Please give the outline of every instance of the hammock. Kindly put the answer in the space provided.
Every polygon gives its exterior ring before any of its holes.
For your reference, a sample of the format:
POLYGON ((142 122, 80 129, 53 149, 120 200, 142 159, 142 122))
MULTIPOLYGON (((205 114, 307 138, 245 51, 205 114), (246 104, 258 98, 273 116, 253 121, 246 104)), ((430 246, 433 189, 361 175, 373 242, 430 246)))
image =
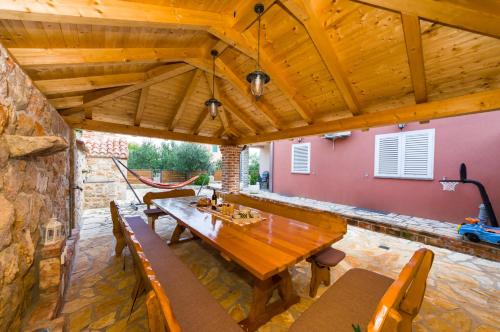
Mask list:
POLYGON ((199 177, 199 175, 191 178, 186 181, 179 183, 171 184, 155 182, 150 179, 147 178, 140 175, 134 171, 130 169, 116 158, 112 157, 112 158, 116 165, 118 163, 122 166, 135 177, 141 182, 146 185, 152 187, 159 189, 176 189, 181 188, 190 184, 196 181, 199 177))

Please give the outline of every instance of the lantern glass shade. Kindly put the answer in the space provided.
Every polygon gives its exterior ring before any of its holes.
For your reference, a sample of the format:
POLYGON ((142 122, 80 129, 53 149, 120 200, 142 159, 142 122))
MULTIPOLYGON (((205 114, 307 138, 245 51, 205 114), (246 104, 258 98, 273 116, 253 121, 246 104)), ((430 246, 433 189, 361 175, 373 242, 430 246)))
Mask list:
POLYGON ((41 235, 42 245, 48 245, 60 242, 64 239, 65 233, 64 227, 62 223, 58 221, 56 217, 52 217, 47 223, 41 225, 40 231, 41 235))
POLYGON ((207 100, 205 104, 207 108, 207 110, 212 118, 214 120, 218 113, 218 106, 219 108, 222 104, 217 100, 218 99, 212 98, 208 100, 207 100))
POLYGON ((263 95, 264 91, 264 86, 270 81, 270 77, 264 72, 260 71, 254 71, 247 76, 247 80, 251 85, 251 91, 254 96, 258 99, 259 98, 263 95))

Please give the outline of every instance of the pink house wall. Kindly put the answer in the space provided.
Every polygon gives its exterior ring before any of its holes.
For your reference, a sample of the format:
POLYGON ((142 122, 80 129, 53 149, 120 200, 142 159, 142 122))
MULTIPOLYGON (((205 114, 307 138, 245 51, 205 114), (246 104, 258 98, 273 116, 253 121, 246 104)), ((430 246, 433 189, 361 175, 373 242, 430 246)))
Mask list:
POLYGON ((500 111, 431 121, 427 124, 411 123, 403 131, 435 128, 435 147, 434 180, 407 180, 374 178, 374 155, 375 135, 379 134, 399 132, 397 125, 371 129, 367 132, 353 131, 351 137, 337 140, 333 143, 329 140, 317 136, 305 137, 301 142, 311 142, 311 174, 291 174, 291 144, 299 142, 286 140, 274 142, 273 191, 281 194, 305 197, 360 207, 458 223, 462 222, 466 216, 477 216, 478 207, 481 202, 477 189, 472 185, 458 185, 455 192, 444 192, 438 181, 444 177, 457 179, 460 162, 465 162, 468 168, 469 178, 478 180, 485 185, 498 218, 500 214, 500 111))

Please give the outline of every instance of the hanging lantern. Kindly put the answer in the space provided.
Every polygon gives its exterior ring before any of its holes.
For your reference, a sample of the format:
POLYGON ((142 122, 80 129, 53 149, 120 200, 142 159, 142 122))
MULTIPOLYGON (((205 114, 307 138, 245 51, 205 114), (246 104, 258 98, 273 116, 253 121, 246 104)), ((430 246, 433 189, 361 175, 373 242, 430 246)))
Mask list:
POLYGON ((261 16, 264 11, 264 4, 255 4, 254 10, 258 16, 258 35, 257 58, 257 69, 249 74, 247 76, 247 80, 251 85, 251 93, 255 96, 257 100, 263 95, 264 91, 264 87, 270 80, 270 76, 264 72, 260 68, 260 38, 261 20, 261 16))
POLYGON ((41 237, 42 245, 49 245, 60 242, 64 239, 64 227, 62 223, 58 221, 56 217, 52 217, 47 223, 41 225, 40 232, 41 230, 41 237))
POLYGON ((212 50, 211 53, 213 60, 213 70, 212 91, 212 97, 204 103, 207 108, 207 110, 213 120, 217 116, 219 107, 222 106, 222 103, 216 99, 214 94, 215 90, 215 59, 218 54, 218 50, 212 50))

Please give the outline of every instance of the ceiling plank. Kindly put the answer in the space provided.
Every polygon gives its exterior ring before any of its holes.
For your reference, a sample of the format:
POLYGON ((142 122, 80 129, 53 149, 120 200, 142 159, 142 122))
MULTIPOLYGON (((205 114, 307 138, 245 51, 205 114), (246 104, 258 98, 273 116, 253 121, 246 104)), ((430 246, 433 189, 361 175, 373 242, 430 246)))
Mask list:
POLYGON ((0 19, 6 19, 36 21, 59 23, 81 24, 141 27, 145 26, 163 28, 201 29, 211 26, 221 25, 230 18, 216 12, 204 11, 183 8, 117 0, 95 1, 81 0, 49 1, 4 0, 0 2, 0 19))
POLYGON ((355 0, 355 1, 380 8, 419 17, 426 20, 489 36, 497 38, 500 38, 500 2, 495 0, 482 1, 472 0, 463 0, 459 1, 453 0, 443 0, 439 1, 431 0, 421 0, 417 1, 411 0, 402 0, 398 1, 388 0, 355 0))
POLYGON ((95 76, 79 77, 59 79, 41 80, 33 81, 39 90, 46 95, 62 93, 75 92, 91 91, 91 90, 130 85, 143 81, 146 78, 145 73, 126 73, 124 74, 119 74, 95 76))
POLYGON ((68 97, 65 97, 48 99, 49 102, 54 108, 59 109, 69 108, 79 106, 83 104, 83 96, 72 96, 68 97))
POLYGON ((189 83, 186 88, 183 94, 180 98, 181 100, 173 118, 168 126, 168 130, 173 131, 177 125, 186 108, 191 97, 195 91, 200 79, 202 76, 202 71, 199 69, 195 69, 189 80, 189 83))
POLYGON ((239 107, 234 104, 223 94, 220 95, 220 100, 223 104, 226 110, 228 111, 241 121, 251 132, 254 136, 255 135, 259 133, 259 128, 251 118, 249 115, 243 113, 243 112, 239 107))
POLYGON ((401 14, 403 28, 407 53, 415 98, 416 103, 422 103, 427 101, 427 93, 425 72, 420 25, 419 17, 405 14, 401 14))
POLYGON ((140 126, 143 116, 145 109, 146 102, 149 92, 149 87, 145 87, 141 89, 141 92, 135 116, 134 123, 135 126, 140 126))
POLYGON ((19 64, 26 67, 35 66, 56 66, 79 65, 88 66, 106 63, 122 63, 139 62, 148 63, 184 61, 185 58, 199 57, 203 56, 203 50, 199 48, 51 48, 47 49, 41 48, 9 48, 9 50, 19 64))
POLYGON ((298 20, 302 22, 315 46, 319 54, 336 84, 345 103, 353 115, 359 114, 361 107, 353 88, 338 58, 335 50, 332 45, 327 33, 322 25, 317 13, 312 9, 310 1, 290 0, 280 1, 298 20))
POLYGON ((424 121, 441 118, 491 111, 500 110, 500 89, 496 89, 447 99, 382 111, 321 123, 286 130, 279 132, 269 133, 251 137, 245 137, 237 140, 236 144, 247 144, 268 141, 322 134, 341 131, 361 129, 384 126, 394 124, 424 121))
POLYGON ((191 134, 196 135, 198 135, 200 132, 203 125, 210 117, 208 112, 207 112, 205 108, 201 113, 195 124, 192 129, 191 134))
POLYGON ((217 68, 232 85, 255 107, 259 110, 275 129, 280 130, 282 126, 279 120, 271 109, 262 101, 256 101, 254 97, 250 92, 248 83, 245 81, 230 68, 219 58, 216 58, 216 64, 217 68))
POLYGON ((65 116, 64 119, 69 126, 74 129, 79 129, 104 132, 116 133, 137 136, 158 138, 162 139, 192 142, 208 144, 223 145, 231 144, 231 141, 218 138, 174 132, 163 130, 127 125, 92 120, 84 119, 74 116, 65 116))
MULTIPOLYGON (((257 19, 257 15, 254 10, 255 3, 257 2, 244 0, 238 3, 234 11, 232 22, 230 24, 232 28, 238 31, 244 31, 254 23, 257 19)), ((261 0, 257 3, 263 4, 266 11, 276 0, 261 0)))
POLYGON ((62 111, 61 114, 68 115, 80 112, 86 108, 89 108, 130 93, 169 79, 187 72, 193 70, 192 65, 182 64, 174 64, 167 66, 162 66, 161 70, 158 69, 154 70, 154 76, 147 72, 146 74, 149 78, 142 82, 116 90, 112 92, 84 102, 84 104, 77 107, 62 111))

